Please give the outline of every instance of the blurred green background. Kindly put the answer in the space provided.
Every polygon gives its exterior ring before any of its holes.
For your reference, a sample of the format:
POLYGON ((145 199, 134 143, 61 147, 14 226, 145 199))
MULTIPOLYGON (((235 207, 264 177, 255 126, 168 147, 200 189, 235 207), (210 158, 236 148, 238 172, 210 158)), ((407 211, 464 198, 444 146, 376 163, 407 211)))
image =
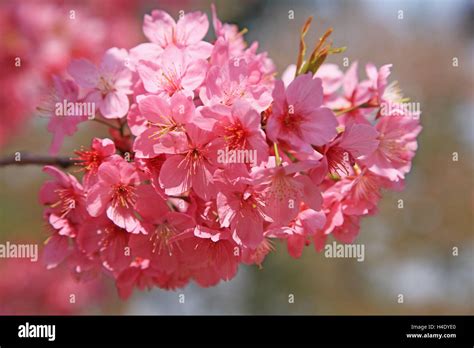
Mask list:
MULTIPOLYGON (((259 41, 261 50, 267 51, 276 64, 280 75, 289 64, 295 63, 300 28, 309 15, 315 16, 307 41, 314 41, 329 26, 334 28, 333 39, 336 46, 348 46, 346 53, 330 57, 329 61, 342 66, 343 57, 359 61, 361 77, 365 63, 371 62, 377 65, 393 63, 391 80, 398 80, 406 96, 421 103, 423 130, 419 138, 419 147, 403 193, 386 192, 381 203, 379 215, 363 220, 357 243, 365 243, 365 261, 360 263, 353 259, 328 259, 309 246, 300 260, 294 260, 288 255, 284 245, 276 244, 276 250, 267 257, 262 268, 241 266, 235 279, 211 289, 202 289, 193 285, 174 293, 155 289, 150 292, 136 292, 127 303, 119 301, 111 282, 107 280, 110 291, 106 305, 84 307, 82 313, 125 314, 451 314, 474 314, 473 148, 474 142, 473 118, 474 114, 474 1, 426 1, 215 1, 220 19, 249 29, 246 42, 259 41), (459 67, 452 66, 453 56, 459 59, 459 67), (399 210, 396 203, 403 198, 404 208, 399 210), (452 160, 453 152, 460 154, 457 163, 452 160), (185 304, 179 302, 179 294, 185 294, 185 304), (459 248, 459 256, 453 256, 453 247, 459 248), (399 293, 403 295, 404 303, 397 303, 399 293), (294 19, 287 18, 290 10, 294 11, 294 19), (294 303, 287 302, 290 294, 294 295, 294 303), (399 11, 403 11, 403 19, 399 19, 399 11)), ((33 240, 41 244, 48 234, 41 216, 42 209, 37 200, 38 191, 45 178, 39 166, 11 167, 0 168, 0 243, 9 240, 33 240)), ((45 119, 33 118, 1 152, 2 156, 18 151, 46 154, 50 141, 45 119)), ((210 1, 179 1, 175 2, 145 1, 133 15, 138 18, 153 8, 163 8, 176 17, 179 11, 201 10, 210 14, 210 1)), ((93 135, 107 136, 100 125, 86 123, 80 126, 81 131, 67 141, 61 153, 68 156, 82 144, 88 144, 93 135)))

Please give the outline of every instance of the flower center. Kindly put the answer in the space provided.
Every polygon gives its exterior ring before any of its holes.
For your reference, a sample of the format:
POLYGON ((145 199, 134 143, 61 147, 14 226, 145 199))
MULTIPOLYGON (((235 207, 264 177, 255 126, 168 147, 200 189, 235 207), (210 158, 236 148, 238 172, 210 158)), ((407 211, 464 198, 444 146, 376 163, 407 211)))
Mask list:
POLYGON ((328 169, 331 174, 341 174, 350 175, 349 170, 353 161, 354 161, 350 153, 338 146, 331 146, 326 153, 326 156, 328 165, 328 169))
POLYGON ((365 200, 369 201, 376 197, 379 198, 381 197, 379 190, 379 186, 377 184, 376 180, 371 176, 366 174, 362 174, 357 177, 356 181, 354 188, 354 195, 357 200, 365 200))
POLYGON ((194 146, 189 149, 184 159, 180 163, 177 168, 179 168, 183 166, 188 169, 189 172, 188 175, 195 175, 199 166, 202 165, 202 160, 206 158, 205 157, 201 149, 197 147, 194 146))
POLYGON ((397 139, 390 138, 384 138, 383 135, 379 137, 380 142, 380 146, 384 154, 390 161, 394 162, 405 163, 410 160, 407 156, 408 152, 403 142, 397 139))
POLYGON ((74 160, 78 160, 78 165, 84 166, 83 167, 83 169, 88 172, 96 173, 98 168, 102 162, 103 161, 103 157, 98 151, 92 150, 86 150, 82 149, 74 152, 79 156, 74 160))
POLYGON ((163 69, 161 73, 161 78, 160 83, 162 87, 166 92, 169 96, 175 95, 174 94, 178 91, 184 89, 182 88, 179 75, 178 75, 176 67, 172 67, 174 68, 163 69))
POLYGON ((59 189, 55 190, 55 194, 56 192, 58 196, 58 201, 52 204, 50 207, 55 208, 59 207, 61 215, 61 218, 63 218, 69 214, 72 210, 76 208, 76 194, 72 188, 65 188, 63 189, 59 189))
POLYGON ((177 131, 183 131, 183 125, 176 123, 174 119, 172 118, 173 117, 160 115, 161 122, 154 122, 148 121, 148 126, 151 127, 157 128, 157 130, 148 137, 156 140, 170 132, 177 131))
POLYGON ((231 149, 236 149, 240 148, 241 149, 246 147, 247 135, 247 131, 243 127, 240 121, 237 122, 224 128, 224 139, 227 143, 228 147, 231 149))
POLYGON ((111 92, 113 92, 116 90, 111 80, 103 76, 100 76, 99 80, 98 85, 97 87, 102 94, 104 96, 111 92))
POLYGON ((173 242, 171 241, 171 237, 175 236, 177 231, 174 226, 170 225, 166 220, 164 223, 156 226, 155 231, 151 234, 150 239, 150 243, 151 241, 153 247, 152 250, 153 253, 157 252, 159 255, 163 252, 167 252, 171 257, 173 249, 173 242))
POLYGON ((112 196, 112 203, 115 207, 119 205, 125 208, 129 208, 133 206, 136 200, 135 186, 120 183, 112 186, 113 193, 112 196))
POLYGON ((246 93, 244 88, 241 84, 234 81, 233 81, 227 86, 228 87, 223 89, 223 95, 222 104, 229 106, 233 105, 236 100, 244 97, 246 93))
POLYGON ((281 122, 283 127, 287 132, 291 132, 300 133, 300 126, 303 120, 303 118, 299 115, 293 113, 287 112, 287 113, 283 115, 281 122))

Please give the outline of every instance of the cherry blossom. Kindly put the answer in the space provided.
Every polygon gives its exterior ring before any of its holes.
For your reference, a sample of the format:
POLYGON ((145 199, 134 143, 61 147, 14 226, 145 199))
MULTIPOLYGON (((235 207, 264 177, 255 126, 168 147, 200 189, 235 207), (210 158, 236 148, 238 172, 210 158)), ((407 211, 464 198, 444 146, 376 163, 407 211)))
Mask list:
MULTIPOLYGON (((359 80, 357 62, 345 70, 334 64, 319 64, 325 59, 315 51, 314 56, 290 66, 279 79, 275 79, 275 65, 265 52, 259 52, 259 43, 246 44, 237 26, 221 22, 212 6, 212 19, 215 35, 212 43, 204 41, 209 25, 206 15, 200 12, 186 13, 177 20, 159 9, 144 17, 143 31, 149 42, 141 43, 130 50, 112 48, 107 51, 98 67, 84 59, 72 61, 69 71, 74 80, 55 78, 56 90, 54 101, 65 99, 75 102, 95 102, 97 120, 108 127, 109 137, 93 138, 89 147, 76 150, 73 162, 80 170, 67 173, 48 165, 44 171, 52 177, 39 191, 49 232, 44 255, 47 267, 53 268, 62 263, 70 265, 77 278, 86 280, 103 273, 115 279, 120 298, 126 299, 137 289, 142 290, 154 287, 170 290, 181 288, 193 281, 204 288, 235 278, 241 264, 263 266, 278 241, 285 243, 289 254, 298 259, 310 243, 319 252, 330 239, 350 244, 358 238, 362 218, 375 215, 384 190, 401 190, 410 171, 421 129, 420 112, 407 109, 398 86, 390 82, 390 64, 377 69, 372 63, 366 66, 367 78, 359 80)), ((63 136, 74 133, 80 118, 73 122, 53 119, 47 128, 54 134, 54 150, 58 152, 63 136)))

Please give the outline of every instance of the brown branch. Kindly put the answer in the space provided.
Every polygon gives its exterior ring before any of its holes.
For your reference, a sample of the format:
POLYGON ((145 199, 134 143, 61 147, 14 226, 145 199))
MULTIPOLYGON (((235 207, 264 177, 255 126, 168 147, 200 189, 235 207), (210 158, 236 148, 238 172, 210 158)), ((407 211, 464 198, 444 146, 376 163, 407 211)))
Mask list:
POLYGON ((36 155, 25 153, 20 152, 18 156, 16 154, 0 158, 0 166, 15 165, 53 165, 65 168, 75 165, 78 161, 72 159, 68 157, 64 157, 41 155, 36 155))

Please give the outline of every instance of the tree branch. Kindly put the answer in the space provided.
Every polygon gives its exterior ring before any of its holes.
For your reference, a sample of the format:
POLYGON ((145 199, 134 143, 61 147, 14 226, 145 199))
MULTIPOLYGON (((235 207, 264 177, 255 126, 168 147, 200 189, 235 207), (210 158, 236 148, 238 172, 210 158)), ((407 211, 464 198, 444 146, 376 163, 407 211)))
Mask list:
POLYGON ((0 166, 15 165, 53 165, 65 168, 69 167, 79 162, 68 157, 62 157, 42 155, 36 155, 25 153, 20 153, 0 158, 0 166))

